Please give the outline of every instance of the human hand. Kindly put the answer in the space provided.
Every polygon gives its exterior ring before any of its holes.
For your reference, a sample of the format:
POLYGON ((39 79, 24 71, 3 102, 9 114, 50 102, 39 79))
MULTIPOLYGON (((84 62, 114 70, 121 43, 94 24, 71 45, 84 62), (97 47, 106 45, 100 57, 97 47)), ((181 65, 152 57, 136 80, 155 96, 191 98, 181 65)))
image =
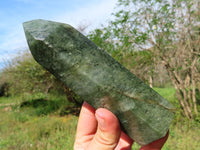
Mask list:
MULTIPOLYGON (((108 110, 104 108, 100 108, 95 111, 95 109, 91 106, 88 103, 84 102, 80 113, 77 129, 77 132, 75 141, 74 146, 74 150, 131 150, 132 144, 133 144, 133 140, 122 131, 121 131, 119 122, 117 118, 113 113, 108 110)), ((162 147, 166 141, 168 137, 168 132, 167 135, 164 137, 145 146, 142 146, 140 150, 161 150, 162 147)))

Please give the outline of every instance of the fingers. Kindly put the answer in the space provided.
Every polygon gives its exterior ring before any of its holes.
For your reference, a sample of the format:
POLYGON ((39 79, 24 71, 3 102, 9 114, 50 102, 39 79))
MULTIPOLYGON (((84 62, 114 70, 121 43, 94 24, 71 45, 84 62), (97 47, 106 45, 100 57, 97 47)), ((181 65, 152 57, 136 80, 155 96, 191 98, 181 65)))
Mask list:
POLYGON ((161 149, 167 140, 169 135, 169 130, 166 135, 164 135, 166 136, 149 144, 144 146, 142 146, 140 150, 161 150, 161 149))
POLYGON ((84 102, 82 107, 81 110, 78 122, 76 137, 76 139, 74 145, 74 150, 82 149, 82 148, 87 146, 87 142, 88 143, 92 140, 95 133, 96 133, 97 127, 97 123, 95 115, 95 109, 91 106, 88 103, 84 102))
POLYGON ((93 139, 87 149, 88 150, 114 150, 117 145, 119 141, 120 135, 121 134, 120 125, 117 118, 116 117, 113 113, 103 108, 101 108, 97 110, 95 114, 98 124, 97 132, 96 133, 93 139))
POLYGON ((94 108, 88 104, 89 103, 84 102, 80 113, 77 129, 76 139, 74 145, 74 150, 104 150, 119 150, 123 149, 130 150, 133 143, 133 140, 126 135, 126 134, 121 131, 120 126, 120 125, 116 116, 111 112, 110 111, 103 108, 98 109, 96 113, 94 108))
POLYGON ((120 150, 124 149, 125 150, 131 150, 133 142, 134 142, 131 138, 122 131, 121 130, 121 134, 119 142, 115 150, 120 150))

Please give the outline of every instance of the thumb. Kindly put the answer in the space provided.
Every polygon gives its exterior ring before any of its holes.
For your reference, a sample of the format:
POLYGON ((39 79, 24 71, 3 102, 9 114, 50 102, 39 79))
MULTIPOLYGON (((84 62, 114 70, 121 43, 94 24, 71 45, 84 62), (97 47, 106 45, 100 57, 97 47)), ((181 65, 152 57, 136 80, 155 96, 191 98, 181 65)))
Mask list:
POLYGON ((114 150, 117 145, 119 141, 120 135, 121 134, 120 125, 118 120, 116 116, 111 112, 106 109, 102 108, 96 110, 95 116, 97 120, 98 124, 97 132, 96 133, 88 148, 88 150, 114 150))

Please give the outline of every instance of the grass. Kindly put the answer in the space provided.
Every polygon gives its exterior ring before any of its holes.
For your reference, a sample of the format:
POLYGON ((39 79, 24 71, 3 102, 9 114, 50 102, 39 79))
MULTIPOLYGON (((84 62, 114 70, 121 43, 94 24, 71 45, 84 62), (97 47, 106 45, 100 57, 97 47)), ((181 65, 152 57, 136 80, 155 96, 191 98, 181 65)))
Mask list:
POLYGON ((200 125, 198 125, 194 123, 190 123, 186 122, 188 123, 179 123, 174 126, 173 125, 170 129, 170 135, 168 140, 163 149, 164 150, 176 150, 174 149, 181 150, 199 150, 200 148, 200 125))
MULTIPOLYGON (((0 98, 0 149, 3 150, 58 150, 72 150, 75 136, 76 128, 78 117, 75 115, 78 110, 73 110, 72 104, 69 103, 64 96, 52 95, 46 95, 39 93, 34 95, 26 94, 20 97, 14 97, 0 98)), ((173 149, 182 150, 200 150, 200 127, 199 123, 195 122, 189 122, 185 120, 180 122, 176 120, 178 120, 176 115, 176 119, 170 128, 170 135, 168 140, 163 149, 164 150, 175 150, 173 149)), ((175 90, 172 88, 166 88, 162 89, 156 88, 155 90, 159 93, 164 97, 176 105, 175 90)), ((140 146, 135 143, 132 149, 138 150, 140 146)))
POLYGON ((154 88, 155 92, 156 91, 166 99, 176 106, 176 112, 175 117, 173 123, 170 128, 170 135, 168 140, 163 148, 163 150, 175 150, 173 149, 182 150, 199 150, 200 148, 200 123, 198 122, 193 121, 189 121, 182 116, 180 106, 177 99, 176 98, 175 94, 176 92, 174 88, 154 88))
POLYGON ((77 116, 69 114, 65 107, 72 105, 67 100, 66 102, 65 97, 52 96, 47 96, 42 94, 32 95, 32 98, 28 96, 15 98, 11 101, 9 97, 0 99, 1 108, 0 109, 0 149, 5 150, 21 150, 38 149, 36 150, 55 149, 63 149, 72 150, 73 148, 74 139, 76 128, 77 120, 77 116), (13 105, 16 101, 17 105, 13 105), (64 113, 64 116, 59 115, 64 113))
POLYGON ((0 132, 1 134, 0 149, 5 150, 11 149, 20 150, 39 149, 37 150, 54 149, 63 149, 72 150, 73 148, 73 141, 75 133, 75 127, 77 123, 77 117, 73 116, 67 116, 63 117, 51 116, 30 117, 24 116, 22 116, 26 118, 16 117, 11 111, 7 116, 6 118, 1 115, 0 116, 4 121, 1 120, 1 128, 0 132))
POLYGON ((176 106, 179 105, 179 104, 175 96, 176 90, 175 89, 171 87, 172 88, 154 88, 154 90, 164 97, 164 98, 176 106))

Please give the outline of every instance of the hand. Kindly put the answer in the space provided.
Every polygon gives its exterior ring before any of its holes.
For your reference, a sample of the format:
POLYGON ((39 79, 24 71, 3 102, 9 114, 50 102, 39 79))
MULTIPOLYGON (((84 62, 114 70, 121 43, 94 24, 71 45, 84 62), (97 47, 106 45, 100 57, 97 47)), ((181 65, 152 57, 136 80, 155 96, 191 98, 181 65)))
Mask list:
MULTIPOLYGON (((113 113, 106 109, 102 108, 100 108, 95 111, 95 109, 91 106, 88 103, 84 102, 81 110, 77 128, 77 132, 75 141, 74 146, 74 150, 131 150, 132 144, 133 144, 133 140, 129 137, 122 131, 121 131, 119 122, 117 118, 113 113)), ((161 150, 162 147, 166 141, 168 137, 168 132, 167 135, 164 137, 145 146, 142 146, 140 150, 161 150)))

